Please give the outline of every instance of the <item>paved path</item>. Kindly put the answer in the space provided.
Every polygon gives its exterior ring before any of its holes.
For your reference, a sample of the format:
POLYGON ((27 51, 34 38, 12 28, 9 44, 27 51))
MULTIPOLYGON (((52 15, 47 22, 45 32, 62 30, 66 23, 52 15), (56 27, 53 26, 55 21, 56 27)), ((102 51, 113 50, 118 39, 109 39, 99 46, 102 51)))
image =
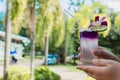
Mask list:
POLYGON ((50 69, 51 70, 56 73, 60 75, 62 79, 63 80, 85 80, 85 79, 87 76, 84 72, 80 71, 81 72, 72 71, 65 66, 57 66, 53 67, 49 67, 50 69))

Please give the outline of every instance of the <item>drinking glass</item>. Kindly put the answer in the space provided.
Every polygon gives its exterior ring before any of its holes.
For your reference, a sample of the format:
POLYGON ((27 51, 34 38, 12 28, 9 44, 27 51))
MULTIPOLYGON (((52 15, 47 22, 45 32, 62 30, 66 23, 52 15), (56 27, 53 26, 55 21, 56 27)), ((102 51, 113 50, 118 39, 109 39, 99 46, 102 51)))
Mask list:
POLYGON ((82 65, 94 65, 92 63, 92 59, 97 58, 93 55, 93 51, 98 48, 98 32, 92 31, 81 31, 80 34, 80 43, 81 55, 81 59, 82 65))
MULTIPOLYGON (((81 59, 82 65, 93 65, 91 61, 92 61, 92 59, 96 58, 93 54, 93 50, 98 48, 98 32, 92 31, 85 31, 82 27, 81 29, 82 31, 80 33, 80 45, 81 49, 80 47, 81 52, 82 56, 81 54, 81 59)), ((69 11, 65 10, 64 11, 70 15, 72 17, 73 17, 78 25, 79 27, 80 25, 80 24, 77 18, 70 13, 69 11)))

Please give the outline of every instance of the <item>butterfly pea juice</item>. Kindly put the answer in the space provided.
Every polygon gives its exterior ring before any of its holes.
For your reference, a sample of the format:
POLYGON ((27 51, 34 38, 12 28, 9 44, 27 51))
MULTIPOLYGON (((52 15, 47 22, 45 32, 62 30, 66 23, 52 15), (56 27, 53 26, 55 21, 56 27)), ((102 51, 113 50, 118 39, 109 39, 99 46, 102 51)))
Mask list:
POLYGON ((92 31, 84 31, 80 32, 80 41, 81 55, 81 59, 82 65, 92 65, 92 59, 97 58, 93 55, 93 51, 98 48, 98 32, 92 31))

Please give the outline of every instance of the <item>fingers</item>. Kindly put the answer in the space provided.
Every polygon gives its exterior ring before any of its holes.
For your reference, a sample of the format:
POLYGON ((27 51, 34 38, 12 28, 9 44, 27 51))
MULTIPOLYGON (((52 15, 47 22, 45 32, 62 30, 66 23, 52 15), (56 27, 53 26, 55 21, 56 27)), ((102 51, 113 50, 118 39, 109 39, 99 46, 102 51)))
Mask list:
POLYGON ((93 52, 93 54, 99 58, 106 59, 114 60, 120 62, 120 59, 116 56, 111 53, 111 52, 106 49, 102 48, 104 47, 99 47, 98 49, 93 52))
MULTIPOLYGON (((97 73, 99 73, 100 67, 94 66, 77 66, 76 68, 80 70, 82 70, 87 73, 93 75, 94 75, 97 73)), ((96 76, 92 76, 94 77, 96 76)))
POLYGON ((78 54, 78 59, 82 58, 81 57, 81 54, 78 54))
POLYGON ((86 73, 93 78, 97 79, 96 78, 96 74, 86 73))
POLYGON ((89 75, 94 78, 97 78, 97 75, 102 74, 103 74, 106 68, 110 63, 111 65, 111 60, 99 59, 95 59, 91 62, 93 62, 94 66, 89 65, 91 66, 87 65, 89 66, 77 66, 77 69, 83 70, 85 72, 89 75))
POLYGON ((92 59, 92 64, 93 62, 94 66, 77 66, 77 70, 78 69, 82 70, 92 77, 97 79, 97 78, 99 74, 103 74, 105 70, 109 63, 111 63, 111 61, 110 60, 100 59, 94 59, 93 61, 92 59))
POLYGON ((93 71, 91 66, 78 66, 75 68, 82 70, 87 73, 92 74, 95 72, 93 71))
MULTIPOLYGON (((78 69, 82 70, 88 73, 94 74, 95 73, 100 72, 106 67, 109 65, 112 65, 113 61, 112 60, 98 59, 93 59, 92 62, 94 65, 95 66, 88 66, 90 65, 86 66, 84 66, 80 65, 82 66, 77 66, 77 70, 78 69)), ((114 62, 115 62, 115 61, 114 60, 114 62)))
POLYGON ((100 49, 100 48, 96 50, 92 53, 99 58, 109 58, 110 55, 111 57, 111 55, 107 53, 102 49, 100 49))
POLYGON ((92 62, 94 65, 99 66, 105 66, 111 63, 111 60, 99 59, 93 59, 92 62))
POLYGON ((78 47, 78 51, 80 52, 80 47, 78 47))
MULTIPOLYGON (((81 54, 78 54, 78 59, 82 58, 81 57, 81 54)), ((80 52, 80 47, 78 47, 78 52, 80 52)))

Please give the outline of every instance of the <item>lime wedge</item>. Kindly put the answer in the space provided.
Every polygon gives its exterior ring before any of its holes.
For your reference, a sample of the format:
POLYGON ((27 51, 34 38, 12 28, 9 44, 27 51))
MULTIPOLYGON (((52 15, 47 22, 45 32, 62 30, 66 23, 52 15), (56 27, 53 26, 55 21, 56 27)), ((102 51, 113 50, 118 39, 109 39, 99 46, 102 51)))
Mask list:
POLYGON ((107 26, 94 26, 89 28, 91 31, 95 31, 99 32, 107 30, 107 26))

